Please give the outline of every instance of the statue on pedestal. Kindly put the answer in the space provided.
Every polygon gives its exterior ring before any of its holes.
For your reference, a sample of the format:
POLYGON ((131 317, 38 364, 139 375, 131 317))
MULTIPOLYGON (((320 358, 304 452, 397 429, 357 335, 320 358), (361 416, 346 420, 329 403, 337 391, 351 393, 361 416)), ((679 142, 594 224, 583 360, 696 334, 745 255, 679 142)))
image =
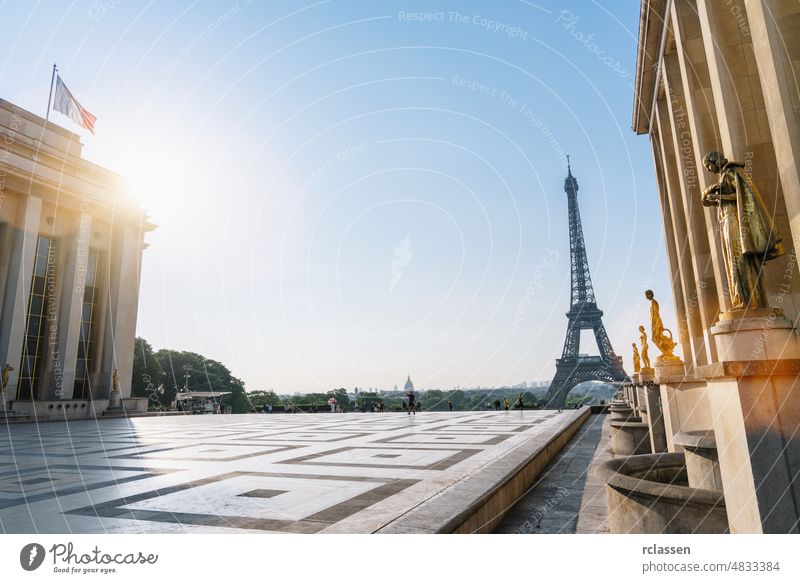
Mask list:
POLYGON ((729 292, 732 308, 736 310, 767 308, 766 297, 763 288, 761 275, 764 263, 781 256, 784 252, 780 237, 773 224, 771 216, 754 184, 745 173, 743 164, 729 161, 720 153, 711 151, 703 159, 703 165, 709 172, 720 175, 720 180, 703 191, 702 202, 704 206, 717 206, 721 241, 729 292))
POLYGON ((640 334, 641 354, 641 360, 643 365, 642 370, 652 370, 651 364, 648 353, 648 349, 647 336, 644 326, 640 325, 639 328, 640 334))
POLYGON ((8 385, 10 373, 15 369, 7 363, 0 372, 0 393, 4 392, 7 385, 8 385))
POLYGON ((109 395, 109 406, 112 408, 118 408, 122 405, 122 400, 120 390, 118 369, 114 368, 112 375, 112 389, 109 395))
POLYGON ((652 290, 645 290, 645 296, 650 302, 651 332, 651 339, 662 354, 657 358, 656 363, 658 365, 669 363, 673 363, 677 364, 682 362, 679 357, 675 356, 673 352, 677 344, 673 339, 671 330, 664 328, 662 320, 660 316, 660 308, 652 290))
POLYGON ((633 355, 633 361, 634 373, 640 372, 641 368, 641 362, 639 353, 638 348, 635 342, 632 343, 633 355))

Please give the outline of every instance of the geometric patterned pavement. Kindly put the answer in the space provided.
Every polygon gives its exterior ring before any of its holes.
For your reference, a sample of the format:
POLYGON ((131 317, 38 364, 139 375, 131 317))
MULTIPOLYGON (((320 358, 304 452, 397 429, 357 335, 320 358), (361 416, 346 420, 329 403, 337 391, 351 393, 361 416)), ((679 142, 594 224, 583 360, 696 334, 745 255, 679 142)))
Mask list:
POLYGON ((0 533, 153 533, 202 532, 375 532, 441 491, 525 443, 555 423, 558 415, 551 411, 427 412, 411 416, 399 413, 196 415, 0 425, 0 533))

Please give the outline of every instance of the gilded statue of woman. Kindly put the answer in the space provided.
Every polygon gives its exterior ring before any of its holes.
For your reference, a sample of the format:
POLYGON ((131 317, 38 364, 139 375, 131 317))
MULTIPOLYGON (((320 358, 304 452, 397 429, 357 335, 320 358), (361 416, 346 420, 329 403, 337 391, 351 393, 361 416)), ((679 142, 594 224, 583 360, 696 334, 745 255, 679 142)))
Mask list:
POLYGON ((641 362, 639 353, 638 348, 635 342, 632 343, 633 357, 633 362, 634 372, 636 373, 640 372, 641 368, 641 362))
POLYGON ((644 326, 639 326, 640 335, 641 353, 640 353, 643 366, 644 369, 651 369, 651 365, 648 353, 648 349, 647 336, 644 326))
POLYGON ((764 263, 784 254, 780 236, 774 226, 770 215, 758 191, 744 171, 743 163, 727 161, 721 153, 711 151, 703 158, 703 165, 709 172, 720 175, 719 182, 704 190, 702 201, 704 206, 717 206, 721 241, 731 302, 733 309, 767 308, 766 298, 760 276, 764 263))
MULTIPOLYGON (((650 302, 651 332, 651 339, 660 351, 662 360, 680 360, 674 356, 673 351, 677 344, 673 339, 671 330, 664 328, 662 320, 660 316, 660 309, 658 301, 655 298, 652 290, 645 290, 645 296, 650 302)), ((659 364, 659 358, 655 363, 659 364)))

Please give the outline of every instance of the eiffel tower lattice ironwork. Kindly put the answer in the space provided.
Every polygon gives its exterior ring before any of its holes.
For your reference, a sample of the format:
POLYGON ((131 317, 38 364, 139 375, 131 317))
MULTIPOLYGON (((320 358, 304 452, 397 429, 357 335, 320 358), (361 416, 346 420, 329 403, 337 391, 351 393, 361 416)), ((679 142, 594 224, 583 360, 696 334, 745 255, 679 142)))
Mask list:
POLYGON ((556 360, 556 373, 547 392, 546 400, 548 408, 562 408, 566 401, 566 397, 570 390, 584 381, 597 380, 612 382, 630 380, 623 369, 621 357, 616 355, 605 330, 602 320, 603 313, 597 306, 591 280, 577 199, 578 183, 571 173, 571 168, 568 161, 568 175, 565 181, 565 190, 568 200, 571 270, 571 306, 567 314, 568 324, 566 337, 561 358, 556 360), (580 344, 581 330, 592 329, 599 349, 599 356, 586 356, 580 354, 580 344))

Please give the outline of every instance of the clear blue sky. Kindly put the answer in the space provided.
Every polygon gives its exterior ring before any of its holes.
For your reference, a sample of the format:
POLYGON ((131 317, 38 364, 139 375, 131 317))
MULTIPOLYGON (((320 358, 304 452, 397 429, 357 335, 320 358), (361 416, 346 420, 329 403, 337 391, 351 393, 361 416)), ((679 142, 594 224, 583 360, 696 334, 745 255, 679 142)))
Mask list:
POLYGON ((280 392, 402 384, 408 372, 420 387, 495 385, 550 378, 564 339, 569 298, 569 257, 564 154, 569 153, 580 188, 580 206, 595 290, 612 343, 630 370, 630 345, 648 314, 642 291, 652 286, 661 301, 666 322, 674 322, 649 140, 630 131, 639 2, 416 1, 135 2, 127 0, 0 2, 6 52, 0 59, 0 96, 43 116, 53 61, 76 98, 98 118, 94 137, 55 112, 53 120, 83 135, 85 157, 130 177, 159 229, 150 235, 143 265, 138 332, 155 346, 196 351, 226 363, 251 389, 272 388, 280 392))

